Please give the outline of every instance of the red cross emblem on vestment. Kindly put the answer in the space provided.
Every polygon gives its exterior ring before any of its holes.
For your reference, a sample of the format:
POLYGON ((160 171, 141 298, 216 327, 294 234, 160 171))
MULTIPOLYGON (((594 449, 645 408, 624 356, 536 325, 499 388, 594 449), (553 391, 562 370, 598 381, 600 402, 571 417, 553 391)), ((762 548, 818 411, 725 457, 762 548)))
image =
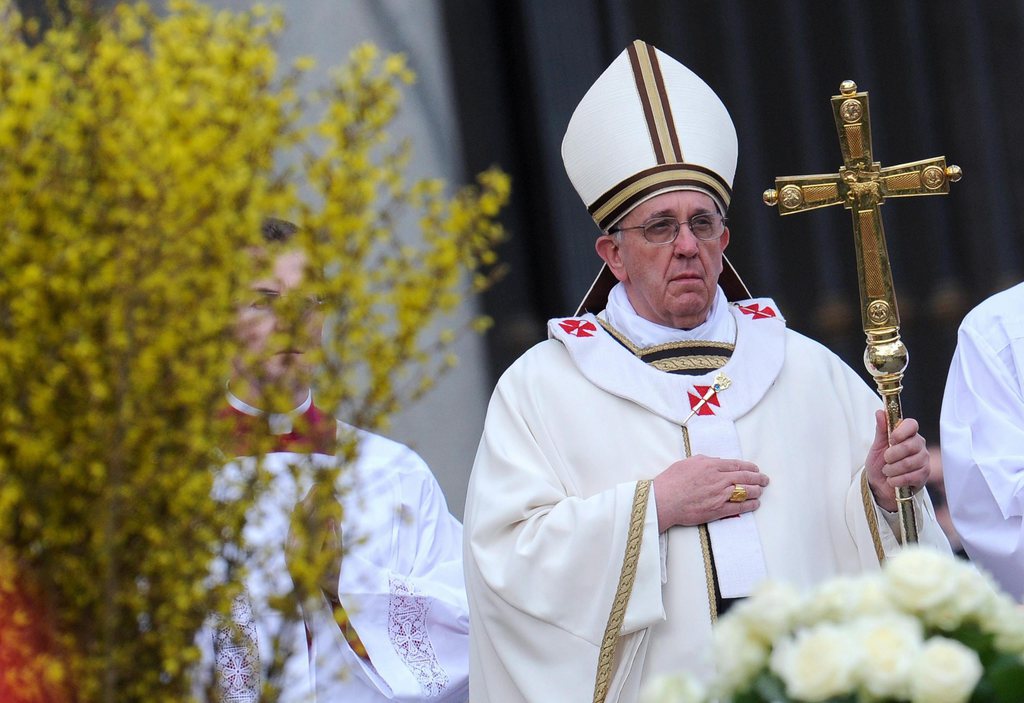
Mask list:
POLYGON ((697 393, 688 392, 688 396, 691 408, 698 415, 715 415, 712 406, 720 407, 717 395, 717 391, 712 391, 713 386, 705 386, 695 385, 694 389, 697 393), (706 403, 702 401, 706 398, 706 403))
POLYGON ((594 324, 586 320, 572 319, 568 319, 559 323, 562 328, 568 334, 576 336, 580 338, 591 337, 597 328, 594 324))
POLYGON ((768 319, 777 317, 775 310, 768 306, 761 308, 757 302, 749 305, 742 305, 738 306, 742 313, 752 316, 753 319, 768 319))

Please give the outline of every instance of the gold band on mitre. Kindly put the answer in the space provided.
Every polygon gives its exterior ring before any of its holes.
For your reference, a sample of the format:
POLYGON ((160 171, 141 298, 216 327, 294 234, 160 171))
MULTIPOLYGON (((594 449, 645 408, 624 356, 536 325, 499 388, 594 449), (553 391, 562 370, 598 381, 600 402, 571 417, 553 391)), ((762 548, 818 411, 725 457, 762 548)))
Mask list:
POLYGON ((678 163, 659 165, 633 175, 617 184, 591 204, 588 209, 595 222, 602 231, 606 231, 637 205, 662 193, 678 190, 693 190, 705 193, 714 201, 720 212, 724 217, 730 204, 732 192, 730 186, 717 174, 698 165, 678 163))

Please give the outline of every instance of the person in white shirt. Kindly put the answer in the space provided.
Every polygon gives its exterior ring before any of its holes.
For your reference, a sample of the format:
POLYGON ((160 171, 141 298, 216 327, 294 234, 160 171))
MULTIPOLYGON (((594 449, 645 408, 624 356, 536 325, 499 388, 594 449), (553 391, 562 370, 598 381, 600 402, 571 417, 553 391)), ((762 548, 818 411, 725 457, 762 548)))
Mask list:
POLYGON ((1024 284, 1019 284, 980 303, 962 321, 945 388, 940 419, 941 453, 948 505, 954 525, 971 560, 992 573, 1003 589, 1019 601, 1024 600, 1024 417, 1024 386, 1021 371, 1024 367, 1024 284))
POLYGON ((252 285, 252 298, 239 309, 238 333, 248 352, 236 360, 226 402, 236 427, 236 460, 225 470, 229 481, 246 475, 255 465, 250 437, 273 434, 274 444, 263 460, 272 482, 248 516, 244 537, 252 556, 243 594, 236 600, 231 620, 214 622, 202 644, 217 675, 213 684, 220 701, 259 701, 264 684, 276 684, 283 702, 467 701, 468 619, 461 559, 462 525, 449 513, 443 493, 424 461, 410 449, 389 439, 342 424, 314 404, 307 355, 319 343, 322 320, 315 300, 296 300, 307 267, 304 253, 289 244, 295 225, 268 219, 263 229, 267 255, 272 256, 272 275, 252 285), (295 535, 296 522, 313 514, 311 491, 332 491, 340 504, 340 521, 329 520, 321 536, 331 564, 320 581, 320 593, 296 597, 293 573, 301 546, 295 535), (335 463, 336 437, 355 439, 356 459, 331 488, 314 483, 315 468, 335 463), (294 304, 304 307, 301 329, 283 336, 280 306, 294 304), (289 410, 271 413, 257 407, 265 397, 291 398, 289 410), (298 607, 290 620, 278 610, 282 595, 298 607), (286 349, 273 348, 288 336, 286 349), (265 392, 272 383, 276 394, 265 392))
MULTIPOLYGON (((736 134, 724 105, 699 77, 651 45, 637 40, 616 59, 583 97, 569 123, 561 151, 570 178, 600 230, 595 247, 605 265, 577 315, 548 322, 549 339, 530 349, 504 373, 493 393, 469 487, 465 521, 465 569, 471 616, 470 695, 474 703, 636 701, 643 685, 655 676, 687 670, 706 680, 715 667, 710 654, 711 626, 724 608, 768 578, 807 588, 836 575, 878 568, 880 560, 898 550, 895 486, 920 489, 928 479, 928 452, 915 420, 905 419, 888 439, 880 400, 856 373, 822 346, 787 328, 777 305, 768 298, 750 298, 722 254, 732 238, 726 220, 736 159, 736 134)), ((922 490, 912 499, 922 541, 949 549, 922 490)))

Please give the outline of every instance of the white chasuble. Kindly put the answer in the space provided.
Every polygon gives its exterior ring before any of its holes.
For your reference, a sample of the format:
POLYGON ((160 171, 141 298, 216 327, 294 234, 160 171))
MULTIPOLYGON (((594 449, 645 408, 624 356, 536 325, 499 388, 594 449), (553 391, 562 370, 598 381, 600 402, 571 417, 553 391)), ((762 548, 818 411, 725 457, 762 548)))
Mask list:
MULTIPOLYGON (((580 372, 592 383, 620 397, 629 399, 681 427, 686 425, 691 454, 730 458, 743 458, 734 422, 758 403, 775 380, 782 366, 785 344, 783 319, 777 316, 762 313, 757 317, 740 314, 735 321, 738 344, 725 368, 700 375, 678 375, 666 373, 646 364, 636 364, 632 355, 621 354, 621 344, 609 335, 588 334, 589 327, 601 323, 592 316, 550 321, 549 334, 564 344, 580 372), (714 393, 714 387, 720 376, 726 388, 714 393)), ((754 514, 748 513, 726 520, 716 521, 708 525, 722 598, 747 597, 765 576, 763 556, 754 514)), ((773 310, 770 301, 756 301, 747 305, 773 310)))
MULTIPOLYGON (((732 357, 720 370, 700 376, 674 375, 651 368, 613 338, 593 315, 550 321, 551 338, 528 351, 502 376, 492 397, 466 503, 465 566, 471 617, 470 695, 474 703, 536 701, 593 701, 605 631, 613 608, 625 607, 608 670, 607 701, 636 701, 643 684, 656 675, 687 670, 706 678, 713 670, 710 644, 713 596, 697 527, 673 527, 659 538, 655 494, 643 505, 635 505, 636 488, 687 455, 681 423, 687 422, 691 453, 750 460, 772 479, 756 511, 715 537, 714 556, 733 595, 746 594, 764 577, 806 588, 837 574, 878 568, 878 555, 899 549, 897 539, 861 484, 862 464, 874 436, 874 412, 881 401, 853 371, 822 346, 786 328, 773 302, 762 298, 729 307, 738 331, 732 357), (732 382, 692 418, 686 418, 719 372, 732 382), (617 598, 626 554, 634 575, 627 599, 617 598), (630 525, 640 525, 639 540, 631 541, 630 525)), ((924 498, 916 498, 922 541, 946 544, 924 498)))
MULTIPOLYGON (((208 634, 200 641, 205 656, 217 668, 219 692, 225 701, 259 701, 259 682, 267 682, 270 668, 276 666, 281 701, 288 703, 364 703, 388 701, 461 703, 467 700, 468 616, 461 561, 462 527, 449 512, 439 486, 424 461, 409 448, 375 434, 347 428, 355 433, 359 444, 357 460, 343 471, 337 490, 343 509, 343 550, 337 596, 366 653, 362 657, 345 638, 327 599, 288 622, 271 604, 272 598, 289 595, 294 588, 284 555, 291 513, 310 490, 313 466, 332 464, 333 456, 277 452, 266 455, 263 466, 272 476, 272 483, 248 517, 244 538, 251 553, 245 585, 247 602, 237 609, 244 617, 233 616, 246 641, 225 643, 224 623, 214 623, 212 640, 208 634)), ((227 467, 243 478, 255 462, 249 457, 227 467)))

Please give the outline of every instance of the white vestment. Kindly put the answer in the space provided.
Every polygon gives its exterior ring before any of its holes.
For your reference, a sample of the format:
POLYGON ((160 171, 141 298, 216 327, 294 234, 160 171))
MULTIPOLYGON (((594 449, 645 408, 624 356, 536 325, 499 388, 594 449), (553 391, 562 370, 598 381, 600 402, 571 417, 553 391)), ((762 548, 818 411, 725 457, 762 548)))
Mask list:
MULTIPOLYGON (((333 457, 282 452, 267 454, 264 464, 274 478, 250 516, 243 537, 258 556, 247 577, 245 596, 236 602, 234 619, 244 636, 256 641, 258 655, 228 637, 227 629, 214 623, 211 652, 223 687, 221 700, 246 703, 259 700, 259 682, 266 679, 275 655, 275 637, 280 652, 285 652, 281 700, 287 703, 325 702, 364 703, 387 701, 467 701, 468 617, 461 560, 462 526, 449 512, 439 485, 422 459, 407 447, 369 432, 348 428, 358 438, 358 456, 353 466, 344 469, 338 489, 343 508, 343 546, 338 597, 368 654, 369 662, 357 655, 344 636, 325 597, 304 619, 287 621, 267 603, 271 596, 291 593, 294 587, 285 561, 285 544, 292 512, 311 487, 312 465, 333 463, 333 457)), ((236 461, 242 475, 251 470, 253 459, 236 461)))
MULTIPOLYGON (((720 371, 732 381, 709 408, 687 421, 691 453, 738 458, 753 462, 772 479, 753 518, 756 542, 747 550, 763 561, 765 577, 806 588, 838 574, 878 568, 880 554, 899 549, 898 541, 862 479, 862 465, 874 435, 874 413, 881 401, 850 368, 819 344, 785 328, 772 300, 759 299, 728 307, 736 329, 736 348, 721 370, 699 376, 670 374, 647 365, 612 337, 593 315, 549 322, 550 339, 527 351, 501 378, 492 397, 470 484, 465 520, 465 569, 471 616, 470 691, 473 703, 530 701, 591 702, 603 636, 613 606, 633 525, 642 525, 639 544, 631 544, 636 573, 612 661, 607 701, 634 701, 651 676, 687 670, 707 679, 713 669, 710 646, 714 592, 710 585, 698 527, 673 527, 659 537, 655 495, 641 512, 637 488, 686 455, 682 424, 720 371)), ((922 541, 949 548, 924 495, 914 498, 922 541)), ((732 554, 714 550, 715 565, 745 566, 732 554)))
POLYGON ((995 576, 1001 587, 1019 601, 1024 599, 1024 405, 1023 373, 1024 367, 1024 283, 985 300, 965 317, 959 330, 957 347, 949 371, 941 412, 941 450, 947 499, 953 523, 970 558, 995 576))

